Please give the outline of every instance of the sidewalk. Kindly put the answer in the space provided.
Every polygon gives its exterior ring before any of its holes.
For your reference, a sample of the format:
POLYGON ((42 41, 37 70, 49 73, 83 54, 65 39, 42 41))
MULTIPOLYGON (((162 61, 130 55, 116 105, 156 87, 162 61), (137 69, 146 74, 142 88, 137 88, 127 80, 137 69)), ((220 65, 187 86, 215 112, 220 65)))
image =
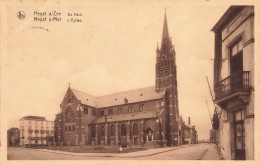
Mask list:
POLYGON ((60 154, 65 155, 76 156, 93 157, 113 157, 128 158, 141 157, 155 155, 161 153, 170 151, 178 149, 183 147, 184 146, 180 146, 178 147, 169 147, 161 148, 149 149, 141 151, 132 152, 126 153, 79 153, 69 152, 57 150, 39 149, 30 149, 32 150, 46 152, 60 154))
POLYGON ((215 144, 211 144, 211 146, 207 151, 203 159, 204 160, 220 160, 220 158, 216 148, 216 145, 215 144))

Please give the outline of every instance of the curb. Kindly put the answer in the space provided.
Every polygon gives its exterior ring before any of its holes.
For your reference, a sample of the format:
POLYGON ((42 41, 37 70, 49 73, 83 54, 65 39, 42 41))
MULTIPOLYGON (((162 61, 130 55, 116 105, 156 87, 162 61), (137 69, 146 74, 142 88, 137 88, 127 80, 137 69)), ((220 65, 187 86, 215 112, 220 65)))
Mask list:
POLYGON ((116 154, 111 155, 107 154, 102 155, 103 154, 102 153, 98 153, 101 154, 101 155, 81 155, 81 153, 66 152, 60 151, 62 152, 57 152, 49 150, 42 150, 27 148, 22 148, 24 149, 38 151, 45 152, 54 153, 62 155, 76 156, 89 157, 115 157, 126 158, 130 158, 145 157, 155 155, 162 153, 168 152, 174 150, 176 150, 184 147, 180 146, 180 147, 176 147, 171 149, 159 152, 143 155, 131 156, 127 156, 116 154))
POLYGON ((206 157, 209 150, 210 149, 207 149, 204 156, 203 156, 202 160, 205 160, 205 156, 206 157))

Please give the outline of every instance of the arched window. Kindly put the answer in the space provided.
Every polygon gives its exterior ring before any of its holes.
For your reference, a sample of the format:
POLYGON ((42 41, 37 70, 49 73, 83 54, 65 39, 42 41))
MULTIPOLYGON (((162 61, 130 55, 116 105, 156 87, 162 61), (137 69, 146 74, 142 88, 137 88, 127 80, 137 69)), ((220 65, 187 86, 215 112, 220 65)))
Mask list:
POLYGON ((128 107, 128 112, 131 112, 131 106, 128 107))
POLYGON ((144 104, 140 104, 139 107, 139 111, 143 111, 144 104))
POLYGON ((126 127, 124 123, 121 127, 121 136, 126 136, 126 127))
POLYGON ((134 135, 138 135, 138 124, 136 122, 133 126, 133 133, 134 135))
POLYGON ((105 136, 105 130, 103 125, 100 130, 100 132, 101 136, 105 136))
POLYGON ((110 136, 115 136, 115 129, 113 124, 110 128, 110 136))
POLYGON ((96 135, 96 128, 94 127, 91 128, 91 132, 92 134, 91 133, 92 137, 95 137, 96 135))

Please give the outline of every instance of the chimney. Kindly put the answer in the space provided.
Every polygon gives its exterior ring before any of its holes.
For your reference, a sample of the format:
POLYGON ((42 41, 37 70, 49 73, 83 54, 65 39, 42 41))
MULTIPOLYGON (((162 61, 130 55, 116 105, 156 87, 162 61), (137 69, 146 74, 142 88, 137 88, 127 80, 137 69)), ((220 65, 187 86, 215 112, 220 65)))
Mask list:
POLYGON ((190 122, 190 117, 188 117, 188 125, 192 124, 190 122))

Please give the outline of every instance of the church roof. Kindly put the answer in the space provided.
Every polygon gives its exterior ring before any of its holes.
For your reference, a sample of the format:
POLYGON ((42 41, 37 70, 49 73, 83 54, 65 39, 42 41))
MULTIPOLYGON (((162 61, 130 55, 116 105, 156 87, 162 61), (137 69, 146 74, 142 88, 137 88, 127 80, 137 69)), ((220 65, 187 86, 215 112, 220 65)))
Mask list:
POLYGON ((87 94, 81 91, 71 88, 70 88, 78 100, 80 100, 82 104, 88 105, 94 107, 96 107, 96 98, 93 96, 87 94))
POLYGON ((127 113, 120 114, 105 116, 101 116, 96 118, 91 124, 101 123, 105 123, 105 117, 107 118, 107 122, 112 122, 121 121, 132 120, 143 119, 152 118, 156 118, 157 114, 156 116, 156 111, 154 110, 150 111, 145 111, 141 112, 127 113))
POLYGON ((165 97, 164 96, 164 92, 155 93, 155 86, 150 86, 148 87, 138 89, 121 92, 107 95, 104 96, 94 97, 83 92, 73 89, 71 89, 79 101, 80 99, 81 101, 81 103, 87 105, 98 108, 108 107, 112 106, 121 105, 127 103, 132 103, 145 101, 157 99, 165 97))
POLYGON ((148 87, 132 90, 121 92, 103 96, 97 97, 97 108, 100 108, 105 107, 118 105, 125 104, 125 98, 127 101, 127 103, 131 103, 144 101, 158 99, 163 97, 164 96, 164 92, 158 93, 155 92, 155 86, 151 86, 149 87, 148 87))

